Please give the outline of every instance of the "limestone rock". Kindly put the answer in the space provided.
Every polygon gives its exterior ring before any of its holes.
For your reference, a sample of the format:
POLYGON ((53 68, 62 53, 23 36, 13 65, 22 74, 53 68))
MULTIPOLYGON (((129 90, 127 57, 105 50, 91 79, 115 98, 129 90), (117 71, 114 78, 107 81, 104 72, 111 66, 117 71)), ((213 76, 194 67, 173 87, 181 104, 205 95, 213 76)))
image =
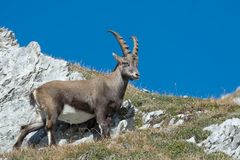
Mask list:
POLYGON ((205 140, 199 143, 198 142, 198 146, 203 147, 206 152, 209 153, 221 151, 235 159, 240 159, 240 119, 236 118, 232 118, 225 121, 219 125, 215 124, 205 128, 203 129, 211 132, 211 135, 205 140))
POLYGON ((194 136, 192 137, 191 138, 186 140, 187 142, 196 144, 196 141, 194 136))
POLYGON ((163 114, 164 116, 164 111, 160 110, 156 111, 154 111, 147 113, 146 112, 143 116, 143 123, 145 124, 149 123, 149 124, 153 122, 154 120, 155 119, 160 118, 163 114))
POLYGON ((158 128, 162 123, 161 117, 165 114, 163 110, 159 110, 150 112, 146 113, 143 113, 142 122, 143 122, 143 126, 138 129, 144 129, 149 128, 154 126, 154 128, 158 128))
POLYGON ((78 140, 71 144, 77 145, 75 144, 89 143, 94 141, 94 135, 90 133, 86 133, 88 134, 84 135, 84 137, 78 140))
POLYGON ((61 139, 58 143, 58 145, 62 146, 63 145, 67 144, 67 142, 68 144, 67 139, 61 139))
POLYGON ((153 125, 153 128, 161 128, 162 126, 164 121, 161 122, 153 125))
POLYGON ((184 119, 180 119, 172 118, 169 122, 169 126, 178 126, 183 124, 184 123, 184 119))

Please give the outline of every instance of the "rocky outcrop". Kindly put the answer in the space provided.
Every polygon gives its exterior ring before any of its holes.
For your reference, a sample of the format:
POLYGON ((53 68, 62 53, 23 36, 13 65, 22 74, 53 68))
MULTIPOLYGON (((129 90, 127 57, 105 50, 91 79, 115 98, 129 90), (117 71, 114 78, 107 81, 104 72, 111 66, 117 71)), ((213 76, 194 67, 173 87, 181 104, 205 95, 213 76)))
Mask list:
MULTIPOLYGON (((63 60, 53 58, 43 54, 39 45, 37 42, 31 42, 25 47, 20 47, 16 40, 13 32, 3 28, 0 31, 0 105, 0 152, 5 151, 10 151, 19 133, 20 126, 29 123, 35 115, 35 109, 31 106, 30 106, 28 97, 31 90, 41 85, 42 84, 52 80, 80 80, 84 79, 83 74, 76 72, 71 72, 69 69, 69 63, 63 60)), ((69 124, 59 123, 57 129, 57 138, 60 144, 77 141, 84 137, 89 137, 89 133, 85 134, 85 129, 87 128, 87 124, 69 126, 69 124)), ((124 103, 122 108, 125 114, 123 114, 125 118, 116 114, 113 126, 113 134, 116 135, 133 127, 133 115, 134 117, 133 107, 129 101, 124 103)), ((28 136, 27 137, 23 145, 39 143, 40 146, 46 144, 45 134, 43 130, 39 130, 37 133, 33 133, 28 136)))
POLYGON ((209 153, 221 151, 235 159, 240 159, 240 119, 236 118, 231 118, 233 119, 229 119, 218 125, 219 124, 215 124, 205 128, 203 129, 211 132, 211 135, 205 140, 198 144, 198 146, 203 147, 206 152, 209 153))

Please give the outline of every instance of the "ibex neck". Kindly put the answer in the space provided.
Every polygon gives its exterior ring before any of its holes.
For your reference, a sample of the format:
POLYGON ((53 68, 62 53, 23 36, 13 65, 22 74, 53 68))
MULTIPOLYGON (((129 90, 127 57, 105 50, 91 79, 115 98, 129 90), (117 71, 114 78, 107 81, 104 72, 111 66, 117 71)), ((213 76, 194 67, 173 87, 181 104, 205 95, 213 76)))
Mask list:
POLYGON ((123 98, 125 94, 126 89, 128 84, 129 79, 123 77, 119 68, 117 67, 113 73, 112 71, 111 77, 113 81, 114 85, 115 83, 116 88, 115 88, 119 95, 119 97, 123 99, 123 98))

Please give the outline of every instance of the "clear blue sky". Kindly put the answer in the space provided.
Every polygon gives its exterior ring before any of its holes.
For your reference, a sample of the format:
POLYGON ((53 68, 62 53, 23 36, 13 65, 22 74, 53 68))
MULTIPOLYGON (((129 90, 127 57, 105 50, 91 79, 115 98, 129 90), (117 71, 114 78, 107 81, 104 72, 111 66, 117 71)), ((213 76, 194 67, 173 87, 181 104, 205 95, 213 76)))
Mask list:
POLYGON ((121 53, 118 45, 112 35, 106 32, 108 29, 112 29, 120 33, 126 40, 131 47, 133 42, 128 38, 132 35, 136 35, 139 40, 139 69, 141 73, 141 79, 133 84, 162 93, 170 93, 180 95, 188 95, 202 97, 207 97, 212 96, 217 97, 226 92, 234 91, 240 84, 240 74, 239 70, 240 62, 240 0, 228 0, 224 1, 218 0, 184 1, 174 0, 158 1, 160 0, 144 1, 131 0, 112 1, 108 0, 104 1, 94 0, 83 1, 77 0, 43 0, 39 1, 25 0, 16 0, 8 1, 6 0, 1 2, 0 19, 0 26, 4 26, 14 31, 21 45, 25 45, 34 40, 40 43, 43 52, 53 56, 76 62, 81 62, 87 66, 91 66, 99 70, 110 70, 115 66, 115 62, 112 56, 113 51, 121 53))

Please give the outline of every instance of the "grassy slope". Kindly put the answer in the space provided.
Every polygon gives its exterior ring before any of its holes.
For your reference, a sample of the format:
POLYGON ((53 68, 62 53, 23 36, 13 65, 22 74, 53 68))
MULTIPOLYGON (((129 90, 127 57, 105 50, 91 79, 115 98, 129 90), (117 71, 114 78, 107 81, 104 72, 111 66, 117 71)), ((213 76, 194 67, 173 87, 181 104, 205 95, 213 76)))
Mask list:
MULTIPOLYGON (((186 142, 185 140, 194 136, 198 142, 206 138, 209 134, 208 132, 202 131, 202 128, 214 123, 219 123, 228 118, 235 117, 240 117, 240 108, 233 104, 210 99, 183 98, 171 96, 167 96, 143 92, 129 85, 125 98, 130 99, 141 111, 151 111, 161 109, 166 110, 166 115, 162 118, 166 123, 162 129, 157 129, 137 130, 122 135, 115 139, 104 140, 93 143, 74 146, 56 147, 46 148, 41 150, 29 149, 24 149, 20 151, 16 151, 2 156, 5 156, 12 159, 58 159, 71 158, 75 159, 80 157, 88 159, 166 159, 224 159, 228 159, 230 158, 222 153, 215 153, 206 155, 203 150, 195 145, 186 142), (167 128, 167 122, 179 113, 184 113, 190 115, 187 121, 181 126, 173 128, 167 128)), ((81 71, 86 78, 91 78, 99 74, 98 72, 92 71, 74 65, 70 66, 70 70, 81 71)), ((139 115, 136 115, 136 125, 141 126, 141 120, 139 115)))

